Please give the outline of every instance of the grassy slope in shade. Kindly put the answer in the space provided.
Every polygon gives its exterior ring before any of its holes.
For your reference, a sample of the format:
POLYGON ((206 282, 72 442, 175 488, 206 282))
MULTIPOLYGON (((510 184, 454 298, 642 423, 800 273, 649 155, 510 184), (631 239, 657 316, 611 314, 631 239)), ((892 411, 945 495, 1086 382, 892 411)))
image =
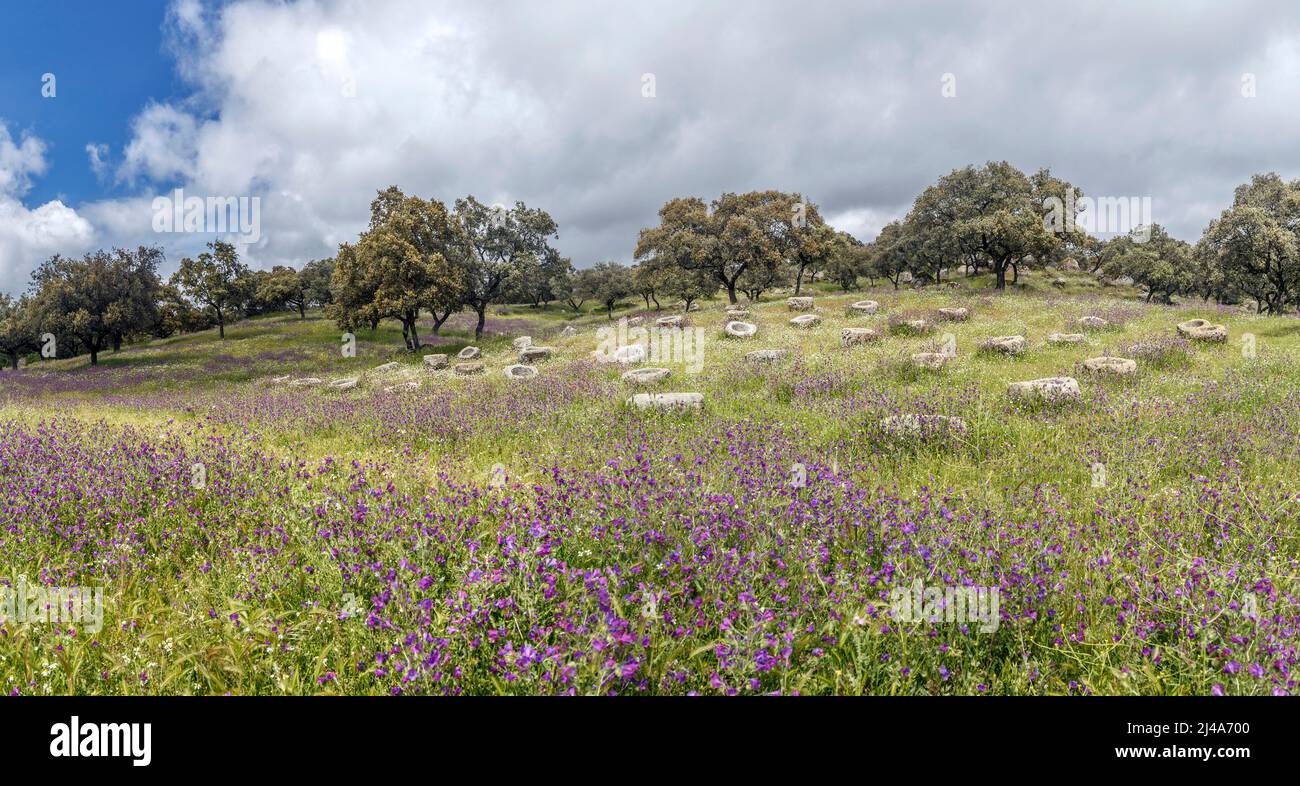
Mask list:
MULTIPOLYGON (((0 686, 16 694, 329 693, 1093 693, 1118 694, 1295 693, 1300 629, 1300 321, 1204 306, 1154 307, 1079 275, 1053 290, 1045 276, 1003 296, 964 278, 956 289, 815 293, 823 324, 809 331, 790 327, 783 297, 753 307, 756 339, 725 339, 722 299, 690 315, 706 336, 700 373, 677 361, 659 390, 703 392, 704 411, 672 416, 631 412, 623 402, 635 391, 589 357, 606 317, 512 307, 490 315, 481 377, 429 371, 401 346, 396 324, 359 334, 356 358, 341 357, 340 331, 318 315, 265 317, 234 325, 223 343, 211 331, 125 348, 93 369, 80 357, 0 374, 0 548, 6 582, 104 588, 103 628, 9 620, 0 626, 0 686), (891 620, 891 589, 922 585, 998 588, 997 623, 891 620), (1006 383, 1062 374, 1079 378, 1083 401, 1054 406, 1013 404, 1006 383), (880 432, 882 417, 912 413, 962 417, 965 433, 901 442, 880 432), (889 333, 890 319, 952 305, 969 307, 971 318, 914 338, 889 333), (513 335, 557 348, 534 380, 507 381, 513 335), (1102 380, 1080 368, 1084 358, 1129 352, 1144 344, 1134 378, 1102 380), (1184 344, 1172 326, 1199 316, 1230 327, 1226 345, 1184 344), (939 373, 912 370, 908 354, 937 346, 952 332, 958 356, 939 373), (1114 322, 1079 346, 1046 343, 1088 313, 1114 322), (269 381, 274 376, 360 377, 357 389, 293 388, 269 381), (977 351, 982 338, 1023 334, 1030 346, 1020 358, 977 351), (876 326, 887 338, 869 346, 841 348, 841 328, 876 326), (788 359, 765 369, 744 363, 746 351, 788 347, 788 359), (878 316, 847 316, 845 305, 863 297, 881 302, 878 316), (1242 353, 1244 335, 1255 336, 1255 358, 1242 353), (403 367, 380 375, 373 368, 394 359, 403 367), (505 488, 492 484, 496 464, 505 467, 505 488), (804 465, 804 485, 791 483, 794 464, 804 465)), ((424 352, 454 353, 473 339, 464 314, 451 322, 424 352)))

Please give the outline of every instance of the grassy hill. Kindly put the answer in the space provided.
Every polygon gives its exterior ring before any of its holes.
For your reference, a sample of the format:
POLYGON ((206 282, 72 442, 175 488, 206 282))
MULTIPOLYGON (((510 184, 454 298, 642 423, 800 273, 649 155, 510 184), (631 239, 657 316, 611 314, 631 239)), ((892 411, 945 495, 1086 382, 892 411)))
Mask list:
POLYGON ((622 381, 623 368, 591 357, 617 318, 666 316, 626 302, 614 317, 512 306, 490 313, 480 375, 428 369, 421 358, 473 345, 472 321, 460 314, 417 354, 402 350, 399 325, 358 333, 355 357, 343 356, 340 330, 317 314, 268 316, 212 331, 127 347, 92 368, 80 357, 0 374, 0 549, 15 583, 103 588, 103 625, 5 622, 0 637, 0 682, 16 693, 710 693, 1291 693, 1297 648, 1300 498, 1300 321, 1202 305, 1155 306, 1085 275, 1035 275, 1003 295, 976 278, 922 290, 813 291, 820 325, 798 329, 782 295, 749 307, 755 338, 727 338, 722 299, 687 315, 702 340, 700 356, 655 359, 671 376, 650 389, 622 381), (1063 375, 1079 379, 1080 399, 1052 404, 1011 400, 1008 383, 1063 375), (510 341, 521 334, 555 350, 532 379, 508 380, 503 369, 520 361, 510 341), (700 411, 638 411, 625 401, 636 392, 701 392, 700 411), (899 619, 898 602, 920 584, 945 598, 938 618, 899 619), (952 612, 955 587, 998 592, 993 619, 952 612), (1197 317, 1228 327, 1225 343, 1180 341, 1174 325, 1197 317), (1119 378, 1085 371, 1082 361, 1106 354, 1135 358, 1137 373, 1119 378), (950 344, 957 352, 939 372, 915 368, 910 355, 950 344), (1023 335, 1028 348, 1014 357, 978 348, 987 337, 1023 335), (891 434, 883 419, 916 414, 926 426, 919 434, 891 434), (874 327, 881 340, 845 348, 842 329, 874 327), (359 380, 349 390, 287 384, 306 377, 359 380), (775 347, 789 352, 773 365, 750 363, 745 353, 775 347), (966 321, 936 320, 937 308, 966 307, 966 321), (1085 333, 1082 344, 1048 343, 1050 333, 1085 333), (877 300, 876 315, 850 314, 848 303, 877 300), (961 418, 962 429, 931 429, 935 416, 961 418), (1081 330, 1082 316, 1104 317, 1105 329, 1081 330), (930 321, 919 335, 901 329, 913 317, 930 321))

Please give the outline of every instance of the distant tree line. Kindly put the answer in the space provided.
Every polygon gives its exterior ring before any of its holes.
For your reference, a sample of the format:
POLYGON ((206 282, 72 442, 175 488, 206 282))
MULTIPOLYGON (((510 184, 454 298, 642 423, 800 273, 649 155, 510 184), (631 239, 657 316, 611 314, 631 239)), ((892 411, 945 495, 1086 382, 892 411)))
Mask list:
POLYGON ((300 272, 283 265, 268 271, 252 271, 240 262, 236 248, 228 242, 214 241, 198 256, 181 260, 178 270, 164 283, 157 271, 164 259, 160 249, 142 246, 134 250, 95 251, 78 258, 55 255, 33 271, 29 292, 17 298, 0 293, 0 351, 10 367, 17 368, 20 358, 46 349, 45 336, 53 336, 52 354, 60 358, 88 354, 92 365, 97 365, 102 351, 118 352, 124 343, 216 328, 223 339, 226 325, 248 316, 292 309, 304 318, 306 309, 329 305, 334 259, 325 259, 307 263, 300 272))
POLYGON ((1177 297, 1194 297, 1222 304, 1252 303, 1260 313, 1279 314, 1300 306, 1300 180, 1288 182, 1270 172, 1236 188, 1232 205, 1210 223, 1195 246, 1172 237, 1157 223, 1105 241, 1086 233, 1073 221, 1053 226, 1050 207, 1082 192, 1044 169, 1029 176, 1004 161, 954 170, 923 191, 903 218, 888 224, 867 244, 826 224, 818 207, 798 193, 763 191, 670 199, 658 212, 658 225, 640 230, 630 267, 607 260, 579 270, 554 248, 558 227, 548 212, 523 204, 488 206, 470 195, 449 205, 387 188, 371 202, 369 224, 355 241, 341 244, 335 257, 263 271, 249 270, 232 244, 214 240, 202 254, 185 258, 165 283, 157 274, 164 257, 158 248, 100 250, 78 258, 55 255, 35 269, 28 292, 17 298, 0 294, 0 353, 12 368, 55 338, 58 358, 87 353, 96 365, 100 354, 139 340, 215 328, 223 339, 226 325, 249 316, 291 309, 304 319, 308 309, 320 308, 343 329, 376 328, 384 319, 400 322, 407 349, 420 348, 419 321, 427 312, 435 335, 453 314, 467 310, 475 315, 475 337, 480 339, 492 304, 514 303, 544 309, 557 302, 575 311, 598 307, 611 319, 618 304, 631 297, 643 301, 646 309, 683 308, 723 292, 732 304, 783 288, 800 293, 810 280, 828 280, 846 292, 882 280, 894 286, 939 284, 954 275, 990 274, 997 290, 1016 284, 1022 271, 1054 265, 1133 281, 1150 301, 1170 303, 1177 297))
POLYGON ((886 225, 875 240, 844 260, 830 263, 833 277, 849 288, 855 274, 889 280, 896 288, 906 279, 921 284, 941 282, 944 275, 992 273, 998 290, 1017 282, 1021 270, 1066 265, 1071 258, 1085 271, 1113 279, 1130 278, 1150 302, 1172 303, 1175 297, 1193 297, 1225 304, 1253 303, 1259 313, 1280 314, 1300 305, 1300 180, 1287 183, 1274 173, 1259 175, 1235 190, 1233 204, 1211 223, 1195 245, 1173 238, 1160 224, 1134 227, 1131 233, 1103 240, 1081 231, 1076 220, 1054 227, 1050 219, 1052 198, 1074 205, 1083 192, 1043 170, 1028 176, 1005 162, 991 162, 982 167, 969 166, 950 173, 919 195, 905 218, 886 225), (1065 194, 1072 191, 1076 199, 1065 201, 1065 194))

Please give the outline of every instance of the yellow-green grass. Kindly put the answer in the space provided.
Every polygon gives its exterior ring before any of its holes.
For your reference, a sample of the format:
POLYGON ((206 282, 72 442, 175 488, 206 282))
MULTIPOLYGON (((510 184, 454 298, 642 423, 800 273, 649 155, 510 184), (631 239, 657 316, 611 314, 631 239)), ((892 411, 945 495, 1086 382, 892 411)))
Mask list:
MULTIPOLYGON (((630 412, 623 400, 639 390, 619 381, 623 368, 588 364, 602 328, 617 327, 601 313, 574 314, 563 307, 504 306, 488 316, 520 322, 519 329, 473 342, 472 323, 459 316, 434 346, 408 353, 395 323, 357 332, 356 357, 341 354, 341 330, 317 313, 256 318, 229 327, 224 342, 212 331, 135 345, 101 356, 102 371, 140 372, 120 385, 25 397, 0 373, 0 418, 28 425, 66 418, 125 426, 198 444, 212 433, 195 429, 205 412, 167 402, 203 402, 284 389, 271 376, 363 377, 356 391, 303 388, 293 393, 305 401, 364 400, 385 394, 367 371, 394 360, 422 384, 420 396, 465 390, 487 400, 532 382, 507 380, 501 370, 518 360, 508 341, 525 332, 558 353, 538 365, 542 378, 586 374, 605 385, 601 396, 584 395, 534 421, 494 421, 454 438, 414 432, 407 443, 380 441, 351 421, 310 425, 227 419, 215 428, 233 439, 251 431, 259 449, 299 460, 376 461, 399 487, 417 495, 442 487, 441 472, 457 482, 486 485, 494 465, 503 464, 521 496, 545 473, 547 461, 595 466, 616 458, 602 436, 632 422, 663 441, 718 434, 724 423, 775 423, 798 438, 797 458, 810 465, 835 465, 860 484, 893 488, 903 497, 927 489, 953 489, 972 501, 1032 523, 1040 514, 1033 490, 1047 486, 1080 517, 1094 505, 1127 505, 1138 523, 1175 503, 1194 512, 1198 478, 1226 472, 1220 460, 1190 446, 1206 431, 1245 429, 1275 406, 1300 394, 1300 319, 1262 316, 1196 303, 1173 307, 1143 304, 1137 291, 1103 287, 1088 275, 1070 275, 1060 289, 1041 274, 1026 274, 1022 286, 1002 294, 987 290, 987 277, 957 280, 955 288, 838 292, 824 283, 810 287, 823 323, 811 330, 792 327, 782 292, 750 307, 759 334, 748 341, 724 337, 724 298, 705 301, 688 318, 705 336, 698 374, 686 357, 657 362, 673 372, 656 390, 702 392, 706 401, 701 412, 662 415, 630 412), (1176 323, 1199 317, 1228 325, 1231 337, 1222 345, 1195 344, 1188 359, 1162 366, 1141 362, 1134 378, 1106 379, 1081 371, 1081 361, 1154 336, 1174 337, 1176 323), (953 396, 969 430, 952 441, 884 445, 872 425, 883 411, 855 403, 878 393, 895 402, 942 402, 953 396), (1005 393, 1009 382, 1061 375, 1078 377, 1085 402, 1045 407, 1012 404, 1005 393), (482 348, 487 371, 480 381, 423 369, 422 354, 455 352, 470 343, 482 348), (927 336, 891 334, 889 317, 908 312, 931 314, 944 305, 970 308, 966 322, 939 322, 927 336), (1086 345, 1049 345, 1049 332, 1083 332, 1071 324, 1093 310, 1125 316, 1121 324, 1089 333, 1086 345), (911 353, 934 348, 951 332, 958 354, 941 372, 917 371, 906 362, 911 353), (1021 357, 978 352, 981 339, 1022 334, 1030 345, 1021 357), (769 368, 748 368, 743 354, 762 348, 787 348, 793 357, 769 368), (885 338, 869 346, 840 347, 844 327, 875 327, 885 338), (864 297, 881 303, 877 316, 849 315, 845 306, 864 297), (1096 484, 1094 463, 1105 464, 1106 483, 1096 484), (823 379, 824 393, 798 391, 823 379), (573 338, 558 335, 565 324, 580 331, 573 338), (1254 337, 1254 355, 1243 350, 1247 333, 1254 337)), ((128 617, 139 627, 125 632, 109 622, 101 636, 104 655, 71 645, 56 653, 44 629, 18 627, 0 645, 0 675, 25 692, 284 693, 376 691, 355 672, 384 636, 337 619, 337 609, 303 605, 304 592, 290 589, 257 603, 238 600, 242 575, 233 565, 207 574, 198 567, 216 556, 187 548, 172 553, 161 547, 153 559, 176 577, 162 584, 125 580, 109 588, 117 621, 128 617), (263 641, 292 642, 291 652, 269 651, 263 641), (243 627, 218 623, 238 613, 243 627)), ((982 664, 995 663, 980 678, 1002 692, 1054 692, 1065 688, 1028 682, 1012 657, 988 648, 1018 648, 1054 662, 1094 693, 1202 693, 1215 678, 1211 664, 1134 663, 1131 642, 1052 643, 1041 635, 1014 627, 992 644, 975 638, 956 645, 982 664)), ((822 669, 784 677, 780 689, 807 692, 944 692, 941 683, 902 683, 879 666, 884 637, 825 619, 841 636, 822 669)), ((1294 449, 1273 453, 1249 442, 1232 458, 1231 483, 1295 491, 1300 485, 1294 449)), ((284 557, 315 567, 326 595, 343 596, 348 590, 314 540, 313 523, 286 514, 274 522, 284 530, 284 557)), ((1282 528, 1280 560, 1272 578, 1294 593, 1297 512, 1292 505, 1246 518, 1282 528)), ((34 363, 25 376, 71 378, 87 375, 87 358, 34 363)), ((667 650, 653 656, 650 672, 705 657, 696 652, 667 650)), ((1101 576, 1081 553, 1060 567, 1063 576, 1101 576)), ((315 502, 305 484, 285 488, 286 509, 315 502)), ((727 492, 726 474, 705 477, 709 490, 727 492)), ((923 635, 903 636, 904 649, 930 646, 923 635)), ((503 681, 486 681, 479 690, 512 692, 503 681)), ((628 301, 615 317, 641 313, 641 303, 628 301)), ((10 564, 31 577, 39 564, 10 564)), ((984 535, 972 528, 971 546, 984 535)))

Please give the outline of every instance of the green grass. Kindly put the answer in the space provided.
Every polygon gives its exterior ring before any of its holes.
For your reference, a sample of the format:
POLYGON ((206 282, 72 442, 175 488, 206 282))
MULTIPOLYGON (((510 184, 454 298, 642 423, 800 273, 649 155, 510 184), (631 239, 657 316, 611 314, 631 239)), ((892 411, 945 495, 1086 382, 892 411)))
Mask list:
MULTIPOLYGON (((101 369, 91 373, 86 357, 35 363, 15 387, 0 373, 0 420, 32 427, 65 419, 167 434, 199 455, 219 436, 292 461, 357 462, 416 498, 450 482, 485 485, 495 464, 506 466, 520 500, 530 500, 550 465, 595 469, 629 457, 614 446, 630 431, 671 447, 712 440, 715 461, 728 455, 723 424, 770 423, 795 440, 792 453, 808 464, 840 465, 855 483, 907 496, 952 489, 972 511, 984 508, 1056 534, 1092 526, 1092 510, 1123 511, 1139 525, 1174 511, 1190 522, 1202 511, 1205 477, 1244 491, 1236 502, 1243 527, 1282 527, 1269 575, 1286 591, 1295 592, 1297 509, 1287 503, 1267 514, 1251 510, 1271 491, 1281 497, 1300 488, 1295 446, 1273 442, 1260 430, 1279 426, 1284 441, 1300 390, 1300 319, 1230 313, 1197 303, 1174 307, 1143 304, 1137 291, 1103 287, 1087 274, 1066 274, 1066 286, 1052 286, 1053 275, 1025 273, 1018 287, 995 294, 987 276, 956 279, 956 287, 840 292, 826 282, 809 285, 824 322, 812 331, 790 327, 782 293, 751 308, 760 333, 751 340, 728 339, 722 332, 725 297, 705 302, 688 317, 705 333, 703 368, 695 374, 681 358, 662 362, 673 374, 658 390, 703 392, 706 406, 699 414, 638 416, 627 412, 620 368, 587 365, 598 331, 642 310, 640 301, 623 303, 615 315, 513 305, 490 309, 489 320, 509 320, 514 330, 479 341, 488 371, 480 382, 423 370, 423 353, 455 353, 472 342, 472 323, 462 314, 420 353, 406 352, 396 323, 358 332, 356 357, 342 356, 339 328, 316 313, 259 317, 228 327, 224 342, 211 331, 140 344, 101 355, 101 369), (448 396, 449 418, 520 394, 500 371, 516 361, 509 338, 524 334, 558 353, 539 365, 544 381, 580 374, 599 386, 524 417, 491 417, 449 437, 431 423, 393 440, 375 420, 203 419, 209 409, 285 390, 268 382, 272 376, 362 377, 357 391, 297 390, 308 413, 341 401, 363 406, 392 378, 421 380, 421 396, 448 396), (1173 336, 1175 323, 1199 317, 1229 325, 1228 344, 1196 346, 1186 363, 1141 364, 1133 379, 1096 378, 1075 367, 1083 360, 1148 337, 1173 336), (882 443, 870 430, 881 415, 920 406, 945 407, 966 419, 968 432, 950 443, 882 443), (967 306, 972 317, 921 336, 888 335, 875 345, 841 348, 841 328, 872 325, 886 333, 890 314, 931 311, 947 305, 967 306), (1011 404, 1005 393, 1009 382, 1059 375, 1078 377, 1084 402, 1046 407, 1011 404), (1108 330, 1088 333, 1087 345, 1050 345, 1044 339, 1094 309, 1126 317, 1108 330), (932 349, 951 332, 958 354, 941 372, 918 371, 905 362, 910 353, 932 349), (1008 333, 1026 336, 1029 350, 1015 358, 977 351, 979 340, 1008 333), (793 350, 794 357, 767 370, 748 370, 744 353, 774 346, 793 350), (845 305, 867 297, 882 303, 877 316, 848 316, 845 305), (87 384, 28 396, 22 386, 80 379, 87 384), (369 370, 391 360, 406 368, 381 380, 369 370), (1091 463, 1105 463, 1107 485, 1092 485, 1091 463), (1256 336, 1257 357, 1245 357, 1240 346, 1245 333, 1256 336), (92 383, 101 374, 119 375, 107 386, 92 383), (580 332, 569 339, 558 334, 567 324, 580 332)), ((230 562, 213 543, 168 533, 177 522, 166 509, 143 511, 151 571, 112 580, 113 616, 97 651, 78 644, 54 650, 58 637, 38 628, 18 628, 0 643, 0 678, 28 692, 284 693, 383 692, 354 666, 385 645, 385 634, 339 620, 318 598, 358 594, 316 542, 313 523, 293 514, 325 492, 306 478, 271 489, 245 477, 248 499, 228 514, 220 497, 200 497, 195 504, 236 522, 241 536, 276 548, 275 563, 312 567, 322 589, 290 583, 255 600, 239 598, 255 563, 230 562), (266 640, 293 643, 289 651, 266 648, 266 640), (232 614, 241 614, 242 625, 220 624, 232 614)), ((822 618, 813 627, 840 632, 814 668, 782 674, 779 689, 809 692, 972 692, 979 683, 999 692, 1067 692, 1077 688, 1106 693, 1201 693, 1225 679, 1216 659, 1193 643, 1165 643, 1171 654, 1157 661, 1134 655, 1142 647, 1108 619, 1099 598, 1123 592, 1124 582, 1090 550, 1066 554, 1058 569, 1063 620, 1087 619, 1093 637, 1075 644, 1040 626, 1010 625, 996 636, 952 642, 969 673, 950 684, 932 676, 911 683, 880 664, 883 653, 935 666, 934 642, 924 635, 878 635, 822 618), (1045 676, 1037 682, 1025 678, 1025 652, 1045 676), (1067 608, 1077 592, 1088 592, 1082 612, 1067 608)), ((32 578, 40 564, 61 565, 60 540, 47 534, 0 543, 14 571, 32 578)), ((644 669, 657 677, 700 660, 715 642, 689 639, 648 655, 644 669)), ((733 491, 724 464, 710 463, 697 482, 716 495, 733 491)), ((494 513, 474 503, 487 542, 495 539, 494 513)), ((514 692, 520 688, 484 677, 478 692, 514 692)), ((645 557, 606 551, 604 565, 638 563, 645 557)), ((418 554, 417 563, 436 571, 436 549, 418 554)), ((577 539, 586 550, 610 550, 608 541, 577 539)), ((520 586, 513 596, 534 603, 534 587, 520 586)), ((340 474, 326 488, 342 495, 348 483, 340 474)), ((992 536, 973 526, 967 546, 992 536)), ((440 556, 452 563, 469 558, 454 548, 440 556)), ((395 544, 373 545, 395 563, 395 544)), ((859 606, 845 602, 842 613, 852 619, 859 606)), ((1241 693, 1263 689, 1235 681, 1241 693)))

